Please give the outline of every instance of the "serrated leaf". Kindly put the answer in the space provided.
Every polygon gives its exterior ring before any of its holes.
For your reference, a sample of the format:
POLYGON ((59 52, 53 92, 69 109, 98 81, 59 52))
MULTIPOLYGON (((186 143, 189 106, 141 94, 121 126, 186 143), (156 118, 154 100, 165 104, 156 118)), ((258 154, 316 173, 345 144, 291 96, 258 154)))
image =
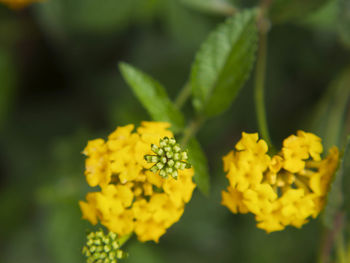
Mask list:
POLYGON ((202 45, 197 54, 191 72, 191 83, 193 95, 193 103, 197 111, 202 112, 207 116, 211 117, 219 114, 226 110, 231 104, 250 74, 255 58, 255 54, 257 47, 257 43, 256 10, 246 10, 229 19, 215 30, 202 45))
POLYGON ((296 21, 303 18, 314 11, 321 7, 321 6, 327 2, 327 0, 276 0, 272 2, 269 11, 269 17, 273 23, 280 23, 288 21, 296 21))
POLYGON ((165 90, 162 85, 152 78, 139 70, 126 63, 123 62, 119 64, 120 70, 125 80, 129 85, 136 96, 151 116, 153 120, 158 121, 162 121, 171 123, 171 129, 175 132, 181 130, 184 126, 184 118, 182 114, 173 104, 170 100, 165 90))
POLYGON ((323 222, 326 227, 332 228, 336 212, 339 211, 344 203, 344 198, 343 193, 347 201, 349 199, 346 192, 350 192, 346 189, 343 189, 343 180, 350 175, 350 137, 349 135, 344 148, 344 151, 342 156, 340 159, 338 168, 334 176, 333 182, 331 183, 330 190, 327 197, 327 202, 324 211, 323 218, 323 222))
POLYGON ((194 168, 195 173, 194 178, 194 180, 198 187, 200 191, 204 194, 208 196, 210 191, 210 182, 208 164, 207 159, 201 147, 199 142, 194 138, 193 138, 189 141, 188 145, 189 161, 192 165, 194 168))
POLYGON ((344 44, 350 48, 350 1, 346 0, 338 0, 339 16, 338 15, 339 27, 339 32, 342 40, 344 44))

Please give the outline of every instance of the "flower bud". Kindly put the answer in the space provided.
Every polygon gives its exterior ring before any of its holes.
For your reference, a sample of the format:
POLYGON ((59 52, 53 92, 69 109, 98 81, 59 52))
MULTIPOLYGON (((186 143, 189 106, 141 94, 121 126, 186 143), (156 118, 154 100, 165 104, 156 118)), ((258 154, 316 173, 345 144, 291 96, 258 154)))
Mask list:
POLYGON ((118 239, 117 233, 109 232, 106 236, 102 230, 96 232, 92 232, 87 235, 87 239, 86 246, 84 246, 82 252, 87 258, 87 263, 109 263, 113 262, 116 263, 118 258, 120 259, 126 256, 126 253, 121 250, 118 239))
POLYGON ((178 169, 183 170, 191 167, 190 163, 186 162, 188 159, 188 155, 187 151, 182 151, 180 145, 176 143, 175 138, 164 137, 163 139, 160 139, 159 146, 155 145, 156 144, 151 144, 151 149, 155 155, 144 155, 145 160, 149 163, 155 163, 149 170, 157 174, 159 170, 159 175, 164 178, 167 178, 169 175, 175 179, 177 179, 178 175, 178 169))

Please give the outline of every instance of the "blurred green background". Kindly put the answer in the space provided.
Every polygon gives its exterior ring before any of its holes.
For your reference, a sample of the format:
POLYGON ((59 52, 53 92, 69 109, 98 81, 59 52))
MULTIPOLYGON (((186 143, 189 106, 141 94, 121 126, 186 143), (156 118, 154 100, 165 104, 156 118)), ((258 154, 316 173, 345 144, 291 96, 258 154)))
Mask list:
MULTIPOLYGON (((89 190, 84 177, 84 158, 81 152, 88 140, 106 136, 118 126, 150 119, 145 111, 122 79, 117 67, 119 61, 125 61, 150 74, 166 86, 170 96, 174 98, 187 80, 195 53, 210 31, 223 21, 233 5, 243 8, 257 5, 257 1, 177 0, 48 0, 16 12, 0 4, 0 243, 0 263, 36 262, 73 263, 84 262, 81 250, 89 223, 82 220, 78 204, 89 190)), ((285 5, 280 5, 277 18, 271 29, 269 40, 266 88, 266 104, 272 139, 279 146, 282 139, 299 129, 316 132, 324 139, 326 149, 333 144, 342 145, 343 135, 350 131, 349 97, 350 93, 350 17, 349 1, 319 1, 309 12, 300 12, 297 5, 293 10, 289 4, 294 2, 285 0, 285 5)), ((208 121, 199 132, 199 139, 209 159, 211 179, 211 194, 209 199, 196 191, 183 216, 160 240, 159 244, 138 242, 135 238, 128 242, 126 248, 131 256, 124 262, 137 263, 180 262, 316 262, 322 237, 320 219, 312 220, 300 230, 289 227, 285 231, 269 234, 256 228, 253 215, 234 215, 221 205, 221 192, 227 185, 222 168, 221 157, 233 148, 242 131, 253 132, 257 130, 251 77, 228 112, 216 118, 208 121)), ((193 112, 189 101, 183 110, 189 115, 193 112)))

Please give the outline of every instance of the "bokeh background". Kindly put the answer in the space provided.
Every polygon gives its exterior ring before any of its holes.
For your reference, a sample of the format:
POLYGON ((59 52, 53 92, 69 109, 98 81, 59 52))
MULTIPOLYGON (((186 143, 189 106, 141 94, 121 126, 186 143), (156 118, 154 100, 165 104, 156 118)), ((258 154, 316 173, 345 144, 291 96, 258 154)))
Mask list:
MULTIPOLYGON (((218 11, 192 0, 48 0, 17 11, 0 4, 0 263, 74 263, 85 262, 81 253, 86 231, 92 227, 82 219, 78 204, 89 190, 84 177, 84 157, 81 152, 88 140, 106 136, 118 126, 150 119, 123 80, 117 66, 119 61, 125 61, 145 71, 165 85, 170 96, 174 98, 187 80, 196 51, 207 36, 230 12, 229 3, 242 8, 256 6, 256 1, 229 1, 218 11)), ((186 263, 235 262, 316 262, 323 233, 320 219, 312 220, 300 230, 289 227, 285 231, 269 234, 256 228, 253 215, 235 215, 220 204, 221 191, 228 185, 222 170, 221 157, 234 147, 242 131, 253 132, 257 130, 251 77, 228 112, 205 123, 198 135, 209 160, 211 180, 211 193, 209 198, 196 191, 181 220, 170 228, 157 245, 153 242, 139 243, 134 237, 125 247, 131 256, 124 262, 141 263, 181 262, 186 263)), ((350 131, 349 95, 350 91, 349 62, 350 24, 339 23, 339 2, 334 0, 322 1, 313 10, 305 14, 292 9, 291 18, 272 26, 269 37, 266 89, 266 104, 272 139, 279 146, 282 139, 299 129, 316 132, 324 139, 326 149, 332 144, 342 145, 344 134, 350 131)), ((189 101, 183 108, 188 117, 193 113, 189 101)))

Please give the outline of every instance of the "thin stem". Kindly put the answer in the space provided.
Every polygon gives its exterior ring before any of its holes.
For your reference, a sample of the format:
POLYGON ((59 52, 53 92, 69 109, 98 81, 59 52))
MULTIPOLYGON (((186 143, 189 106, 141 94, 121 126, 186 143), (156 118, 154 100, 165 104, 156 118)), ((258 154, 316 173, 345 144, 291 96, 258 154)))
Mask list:
POLYGON ((204 122, 205 120, 203 117, 199 116, 196 119, 192 120, 189 124, 185 129, 183 133, 183 136, 180 142, 181 146, 184 147, 186 146, 189 141, 198 131, 201 126, 204 122))
POLYGON ((179 109, 181 109, 186 102, 189 97, 190 97, 191 93, 191 86, 188 81, 181 90, 176 99, 174 105, 179 109))
POLYGON ((338 235, 336 243, 337 263, 347 263, 345 248, 344 241, 343 233, 341 231, 338 235))
POLYGON ((270 147, 272 145, 271 140, 269 134, 267 122, 265 109, 264 94, 264 87, 266 68, 267 44, 267 30, 262 17, 260 22, 259 33, 260 42, 259 45, 257 58, 257 62, 255 74, 255 89, 254 93, 255 97, 256 111, 258 123, 259 130, 261 134, 263 139, 267 142, 270 147))

